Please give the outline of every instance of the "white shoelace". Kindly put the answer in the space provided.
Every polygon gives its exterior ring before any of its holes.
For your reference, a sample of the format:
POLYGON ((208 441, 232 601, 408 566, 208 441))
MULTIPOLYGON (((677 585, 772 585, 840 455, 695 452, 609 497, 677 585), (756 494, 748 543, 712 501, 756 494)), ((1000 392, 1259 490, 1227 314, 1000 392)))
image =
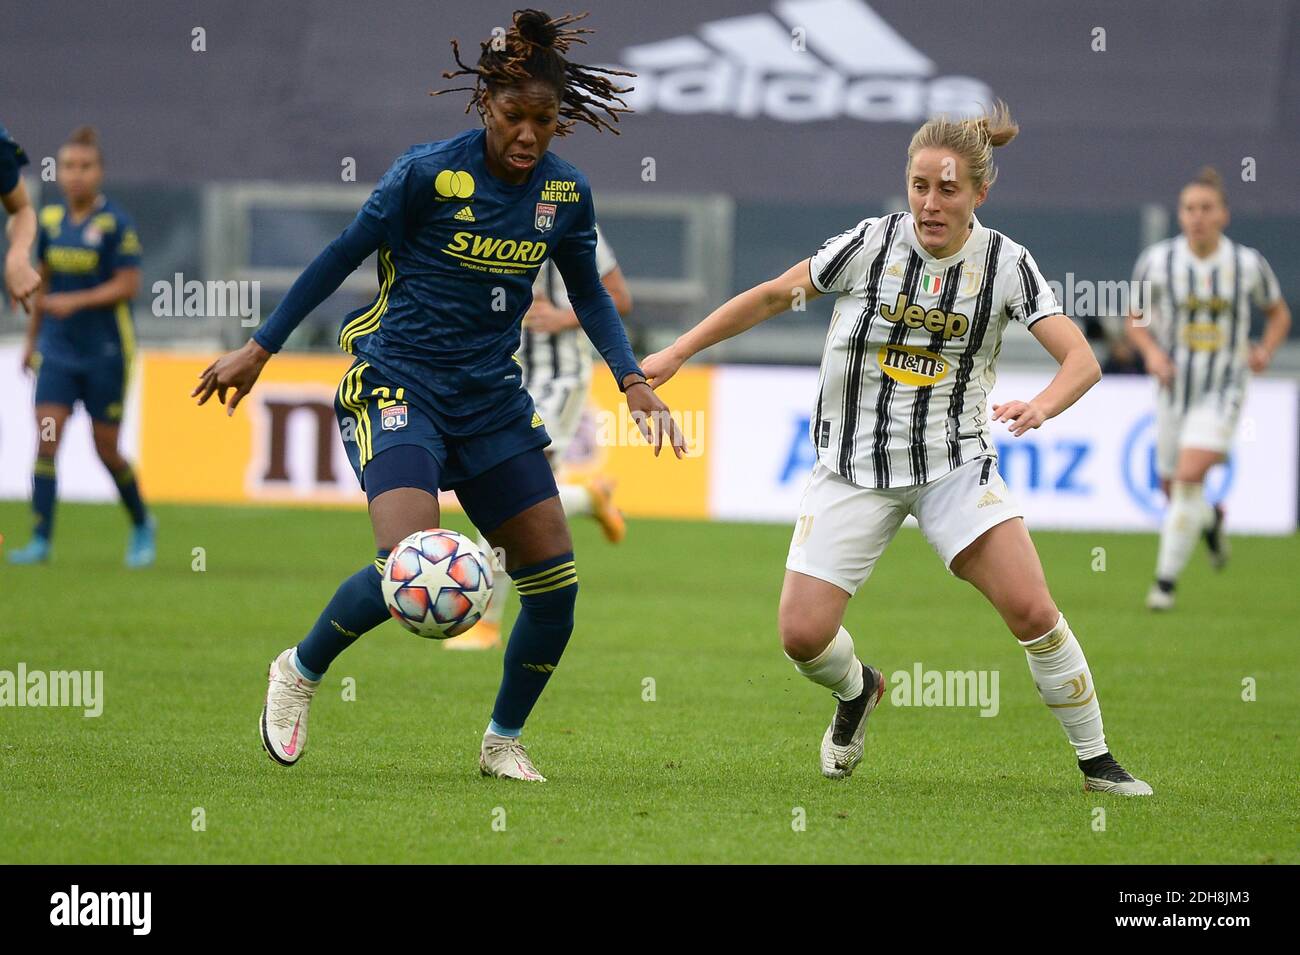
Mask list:
POLYGON ((494 759, 502 755, 512 757, 528 772, 540 775, 533 764, 519 738, 504 738, 499 742, 490 743, 485 746, 485 751, 488 756, 494 759))
POLYGON ((314 690, 303 685, 298 681, 288 677, 281 673, 277 673, 277 682, 282 685, 277 692, 272 693, 269 720, 272 725, 287 729, 297 720, 301 710, 310 703, 314 690))

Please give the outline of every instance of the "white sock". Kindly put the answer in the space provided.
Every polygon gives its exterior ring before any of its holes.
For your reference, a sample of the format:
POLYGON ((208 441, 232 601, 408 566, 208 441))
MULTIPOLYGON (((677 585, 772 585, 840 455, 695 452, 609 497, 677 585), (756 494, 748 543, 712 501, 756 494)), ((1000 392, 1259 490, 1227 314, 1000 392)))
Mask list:
POLYGON ((496 559, 494 550, 484 536, 480 534, 478 538, 478 544, 481 550, 488 558, 492 567, 494 588, 492 596, 481 620, 500 627, 503 618, 507 592, 510 585, 510 578, 506 575, 504 567, 496 559))
POLYGON ((791 659, 798 671, 813 682, 826 687, 838 698, 843 701, 854 700, 863 690, 862 665, 855 654, 852 638, 845 628, 840 627, 836 636, 822 653, 812 660, 805 662, 791 659))
POLYGON ((1080 646, 1064 617, 1060 615, 1056 626, 1043 636, 1023 644, 1032 678, 1043 701, 1059 721, 1081 761, 1107 752, 1100 708, 1086 659, 1080 646))
POLYGON ((584 485, 568 483, 558 484, 559 497, 567 517, 587 516, 594 512, 590 491, 584 485))
POLYGON ((1166 511, 1161 531, 1156 572, 1157 580, 1175 582, 1183 570, 1202 532, 1214 519, 1213 507, 1205 500, 1202 482, 1176 482, 1172 482, 1169 506, 1166 511))

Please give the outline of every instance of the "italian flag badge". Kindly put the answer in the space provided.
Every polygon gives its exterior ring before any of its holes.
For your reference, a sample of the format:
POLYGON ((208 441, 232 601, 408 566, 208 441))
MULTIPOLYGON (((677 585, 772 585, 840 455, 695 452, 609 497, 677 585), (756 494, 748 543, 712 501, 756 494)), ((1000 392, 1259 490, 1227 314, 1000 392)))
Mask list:
POLYGON ((940 290, 942 277, 938 275, 923 274, 921 278, 921 286, 923 291, 928 294, 933 295, 938 294, 940 290))

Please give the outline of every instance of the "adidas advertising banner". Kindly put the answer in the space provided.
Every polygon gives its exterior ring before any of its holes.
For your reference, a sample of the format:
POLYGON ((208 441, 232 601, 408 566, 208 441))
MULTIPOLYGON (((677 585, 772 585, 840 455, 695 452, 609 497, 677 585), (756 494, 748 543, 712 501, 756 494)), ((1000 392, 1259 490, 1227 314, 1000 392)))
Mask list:
MULTIPOLYGON (((602 472, 618 481, 620 507, 631 516, 793 523, 801 490, 815 458, 807 430, 816 392, 817 369, 802 367, 739 366, 687 367, 664 390, 692 449, 684 460, 652 455, 639 436, 613 381, 598 365, 588 412, 565 458, 572 479, 602 472)), ((282 355, 268 365, 257 388, 230 418, 214 406, 196 407, 187 394, 209 356, 146 351, 136 361, 123 431, 122 451, 135 461, 142 488, 150 500, 201 503, 252 503, 363 507, 365 500, 347 463, 333 410, 333 392, 350 362, 345 356, 282 355)), ((1090 391, 1074 408, 1019 440, 995 422, 992 431, 1002 472, 1033 528, 1155 530, 1164 506, 1154 471, 1154 395, 1147 378, 1111 376, 1090 391)), ((1299 386, 1292 380, 1262 379, 1251 382, 1230 463, 1211 471, 1209 494, 1226 504, 1233 533, 1286 534, 1296 529, 1299 386)), ((29 376, 0 374, 0 498, 28 498, 36 440, 29 376)), ((69 500, 116 502, 116 490, 94 453, 89 421, 79 407, 65 433, 58 456, 59 496, 69 500)), ((990 400, 1029 399, 1047 384, 1047 373, 1002 373, 990 400)), ((0 368, 17 369, 19 349, 0 347, 0 368)))
MULTIPOLYGON (((1157 530, 1164 503, 1154 469, 1155 438, 1154 391, 1147 377, 1111 375, 1064 414, 1020 438, 1011 437, 1004 424, 993 422, 991 436, 1000 456, 1000 471, 1023 509, 1030 527, 1064 529, 1157 530)), ((817 372, 814 368, 718 367, 713 388, 710 514, 723 520, 793 521, 797 517, 799 497, 815 458, 808 432, 810 414, 816 400, 817 372)), ((1297 458, 1297 382, 1263 378, 1250 385, 1230 463, 1211 470, 1208 482, 1211 499, 1225 501, 1230 531, 1243 533, 1286 534, 1296 530, 1297 458)), ((1049 373, 1008 372, 999 375, 989 403, 1032 398, 1048 384, 1049 373)))
MULTIPOLYGON (((1300 62, 1298 0, 1253 0, 1248 4, 1116 0, 961 3, 937 0, 626 0, 592 4, 577 62, 636 72, 618 137, 581 128, 553 148, 583 170, 598 191, 645 194, 723 192, 740 201, 844 202, 895 195, 903 188, 903 156, 914 128, 935 113, 963 114, 1002 97, 1022 125, 1022 138, 997 159, 1004 169, 994 197, 1007 207, 1125 208, 1171 198, 1202 162, 1231 166, 1249 156, 1261 186, 1234 191, 1234 210, 1279 214, 1300 211, 1300 190, 1263 187, 1300 155, 1300 62)), ((76 111, 55 114, 59 130, 89 116, 110 132, 114 168, 138 181, 201 182, 222 178, 337 183, 339 156, 354 158, 358 183, 374 183, 410 144, 446 138, 479 124, 462 92, 431 98, 428 91, 466 85, 439 77, 453 67, 452 38, 471 59, 516 6, 472 0, 392 0, 381 14, 350 0, 315 0, 309 4, 208 4, 201 19, 209 36, 240 39, 219 46, 223 75, 248 77, 248 82, 217 87, 206 69, 174 70, 161 85, 150 70, 154 54, 196 28, 187 4, 151 4, 148 16, 120 17, 103 5, 83 4, 78 29, 97 40, 59 70, 62 88, 77 90, 76 111), (166 150, 151 137, 127 134, 141 125, 140 105, 121 89, 148 89, 151 117, 166 117, 166 150), (219 102, 224 115, 239 117, 239 136, 212 125, 210 112, 193 104, 219 102)), ((4 64, 15 77, 45 75, 48 52, 66 33, 68 19, 60 4, 22 4, 21 43, 7 45, 4 64)), ((56 144, 31 138, 49 124, 49 103, 38 96, 7 96, 4 121, 35 155, 46 155, 56 144)))

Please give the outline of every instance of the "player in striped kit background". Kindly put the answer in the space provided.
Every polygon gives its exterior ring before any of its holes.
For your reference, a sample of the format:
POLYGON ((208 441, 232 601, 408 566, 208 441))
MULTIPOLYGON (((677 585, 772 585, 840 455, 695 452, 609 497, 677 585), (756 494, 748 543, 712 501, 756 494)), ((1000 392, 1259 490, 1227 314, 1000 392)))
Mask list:
POLYGON ((975 120, 931 119, 913 135, 906 168, 909 211, 861 221, 781 276, 732 298, 668 348, 644 360, 643 372, 658 388, 693 354, 790 309, 794 301, 834 292, 838 296, 824 351, 811 433, 818 459, 804 491, 787 561, 778 622, 785 653, 802 675, 833 692, 838 708, 821 741, 820 769, 827 778, 847 778, 862 758, 867 720, 885 691, 883 672, 858 660, 852 638, 842 624, 847 604, 910 513, 951 572, 983 592, 1022 646, 1039 696, 1061 724, 1084 775, 1084 789, 1148 796, 1153 789, 1124 770, 1107 749, 1097 695, 1084 653, 1048 590, 1041 564, 1018 509, 997 469, 989 421, 1004 421, 1017 438, 1066 410, 1101 378, 1098 363, 1080 330, 1065 316, 1027 249, 979 223, 974 214, 996 177, 991 150, 1008 142, 1019 132, 1003 103, 990 113, 975 120), (1051 383, 1033 399, 986 407, 1004 331, 1011 321, 1025 326, 1061 366, 1051 383))
POLYGON ((1168 504, 1162 526, 1154 581, 1145 601, 1152 611, 1173 608, 1175 585, 1200 536, 1206 539, 1213 567, 1221 570, 1228 558, 1222 506, 1210 506, 1204 492, 1205 475, 1212 466, 1225 460, 1236 430, 1250 373, 1264 372, 1289 332, 1291 316, 1273 271, 1259 251, 1238 244, 1223 234, 1230 216, 1222 179, 1208 166, 1181 190, 1179 204, 1180 235, 1157 243, 1144 250, 1135 265, 1134 282, 1140 297, 1129 317, 1129 335, 1157 384, 1157 469, 1168 504), (1267 320, 1260 342, 1250 342, 1251 302, 1264 311, 1267 320))
MULTIPOLYGON (((613 501, 613 481, 599 475, 584 483, 562 480, 563 458, 579 427, 592 383, 592 359, 590 346, 569 303, 567 289, 557 267, 549 260, 540 271, 533 288, 533 302, 525 316, 517 358, 523 368, 523 383, 553 441, 546 451, 552 470, 557 473, 559 497, 567 518, 590 516, 598 522, 607 541, 619 544, 626 534, 626 523, 613 501)), ((481 620, 464 634, 441 642, 449 650, 491 649, 500 645, 506 597, 504 589, 496 591, 481 620)), ((598 273, 620 316, 626 318, 632 308, 632 297, 613 250, 597 224, 595 256, 598 273)), ((493 550, 481 534, 478 543, 486 554, 493 550)))

